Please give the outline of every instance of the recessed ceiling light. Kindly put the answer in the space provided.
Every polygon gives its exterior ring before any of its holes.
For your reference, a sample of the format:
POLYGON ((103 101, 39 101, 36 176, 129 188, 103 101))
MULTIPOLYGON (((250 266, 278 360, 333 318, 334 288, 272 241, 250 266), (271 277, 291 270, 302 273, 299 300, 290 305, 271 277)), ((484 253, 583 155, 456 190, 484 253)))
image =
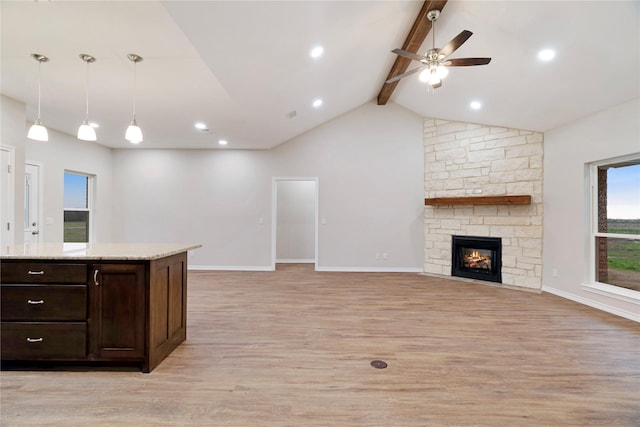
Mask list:
POLYGON ((207 125, 201 122, 196 122, 195 125, 196 129, 203 130, 207 129, 207 125))
POLYGON ((482 107, 482 103, 478 101, 473 101, 469 103, 471 109, 476 110, 480 110, 482 107))
POLYGON ((315 46, 310 52, 310 56, 315 59, 320 57, 323 55, 324 49, 322 46, 315 46))
POLYGON ((312 104, 314 108, 319 108, 323 103, 322 99, 315 99, 312 104))
POLYGON ((94 128, 99 128, 99 124, 98 124, 94 122, 90 122, 89 125, 90 126, 94 128))
POLYGON ((538 52, 538 59, 542 60, 543 61, 548 61, 552 60, 555 56, 555 51, 551 49, 544 49, 538 52))
POLYGON ((225 140, 222 140, 222 139, 218 141, 219 145, 226 145, 229 143, 225 140))

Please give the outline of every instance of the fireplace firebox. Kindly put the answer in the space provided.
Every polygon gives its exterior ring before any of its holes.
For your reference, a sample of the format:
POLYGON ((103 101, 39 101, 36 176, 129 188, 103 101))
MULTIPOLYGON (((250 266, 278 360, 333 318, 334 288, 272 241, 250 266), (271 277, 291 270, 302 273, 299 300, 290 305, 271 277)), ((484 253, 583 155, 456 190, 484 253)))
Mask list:
POLYGON ((454 236, 452 238, 452 266, 451 275, 455 276, 483 280, 493 282, 502 283, 501 271, 502 257, 502 245, 501 238, 480 237, 472 236, 454 236))

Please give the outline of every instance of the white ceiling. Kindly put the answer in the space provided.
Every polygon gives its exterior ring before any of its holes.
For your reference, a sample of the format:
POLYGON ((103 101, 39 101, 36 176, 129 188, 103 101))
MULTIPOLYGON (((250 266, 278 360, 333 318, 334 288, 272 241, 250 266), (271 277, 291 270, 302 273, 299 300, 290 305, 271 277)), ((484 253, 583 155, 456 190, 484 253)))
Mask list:
MULTIPOLYGON (((111 147, 129 148, 123 136, 132 114, 133 66, 126 55, 133 52, 145 58, 137 67, 137 117, 145 138, 138 148, 219 148, 218 139, 229 140, 228 148, 271 148, 376 98, 396 55, 389 51, 402 45, 423 1, 127 1, 41 2, 1 1, 1 93, 27 104, 27 119, 36 119, 38 66, 31 53, 45 54, 51 61, 42 65, 42 122, 48 127, 74 135, 84 116, 86 65, 77 56, 85 52, 98 58, 90 67, 90 120, 99 123, 98 143, 111 147), (309 50, 316 45, 323 45, 326 53, 319 59, 310 59, 309 50), (200 133, 193 128, 196 121, 206 122, 212 133, 200 133), (310 105, 316 97, 325 101, 317 110, 310 105)), ((441 47, 465 28, 475 34, 450 57, 493 57, 487 66, 453 68, 441 88, 430 94, 415 75, 402 79, 390 100, 423 116, 545 131, 639 96, 640 88, 640 1, 530 1, 449 1, 436 25, 436 47, 441 47), (552 47, 558 52, 553 62, 541 63, 535 55, 543 47, 552 47), (481 100, 484 109, 474 112, 467 106, 471 100, 481 100)), ((426 51, 433 43, 430 34, 420 52, 426 51)))

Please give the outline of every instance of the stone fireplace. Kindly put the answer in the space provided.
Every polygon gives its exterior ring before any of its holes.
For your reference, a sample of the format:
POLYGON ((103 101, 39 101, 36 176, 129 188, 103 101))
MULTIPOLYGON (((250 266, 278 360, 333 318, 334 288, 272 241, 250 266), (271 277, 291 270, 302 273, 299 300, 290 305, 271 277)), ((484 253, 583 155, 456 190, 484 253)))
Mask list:
POLYGON ((425 198, 462 198, 498 196, 527 195, 531 197, 530 204, 517 205, 508 203, 431 205, 425 206, 424 217, 425 246, 424 253, 424 273, 451 276, 454 257, 452 241, 453 236, 463 237, 482 236, 501 240, 501 280, 494 282, 509 286, 540 290, 542 277, 542 223, 543 135, 538 132, 426 118, 424 123, 425 173, 425 198))

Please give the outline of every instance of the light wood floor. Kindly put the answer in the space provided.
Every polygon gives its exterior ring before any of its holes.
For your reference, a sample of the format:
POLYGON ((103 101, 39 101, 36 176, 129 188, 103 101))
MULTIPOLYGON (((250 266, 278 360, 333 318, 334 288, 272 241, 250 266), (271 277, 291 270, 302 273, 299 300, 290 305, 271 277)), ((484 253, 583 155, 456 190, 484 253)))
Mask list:
POLYGON ((168 426, 421 426, 450 425, 525 426, 595 425, 640 426, 640 325, 552 295, 531 293, 413 274, 353 273, 317 273, 308 265, 279 265, 276 272, 189 272, 188 339, 150 375, 127 369, 47 371, 2 371, 1 376, 1 426, 168 426), (374 369, 369 363, 376 358, 388 362, 388 369, 374 369))

